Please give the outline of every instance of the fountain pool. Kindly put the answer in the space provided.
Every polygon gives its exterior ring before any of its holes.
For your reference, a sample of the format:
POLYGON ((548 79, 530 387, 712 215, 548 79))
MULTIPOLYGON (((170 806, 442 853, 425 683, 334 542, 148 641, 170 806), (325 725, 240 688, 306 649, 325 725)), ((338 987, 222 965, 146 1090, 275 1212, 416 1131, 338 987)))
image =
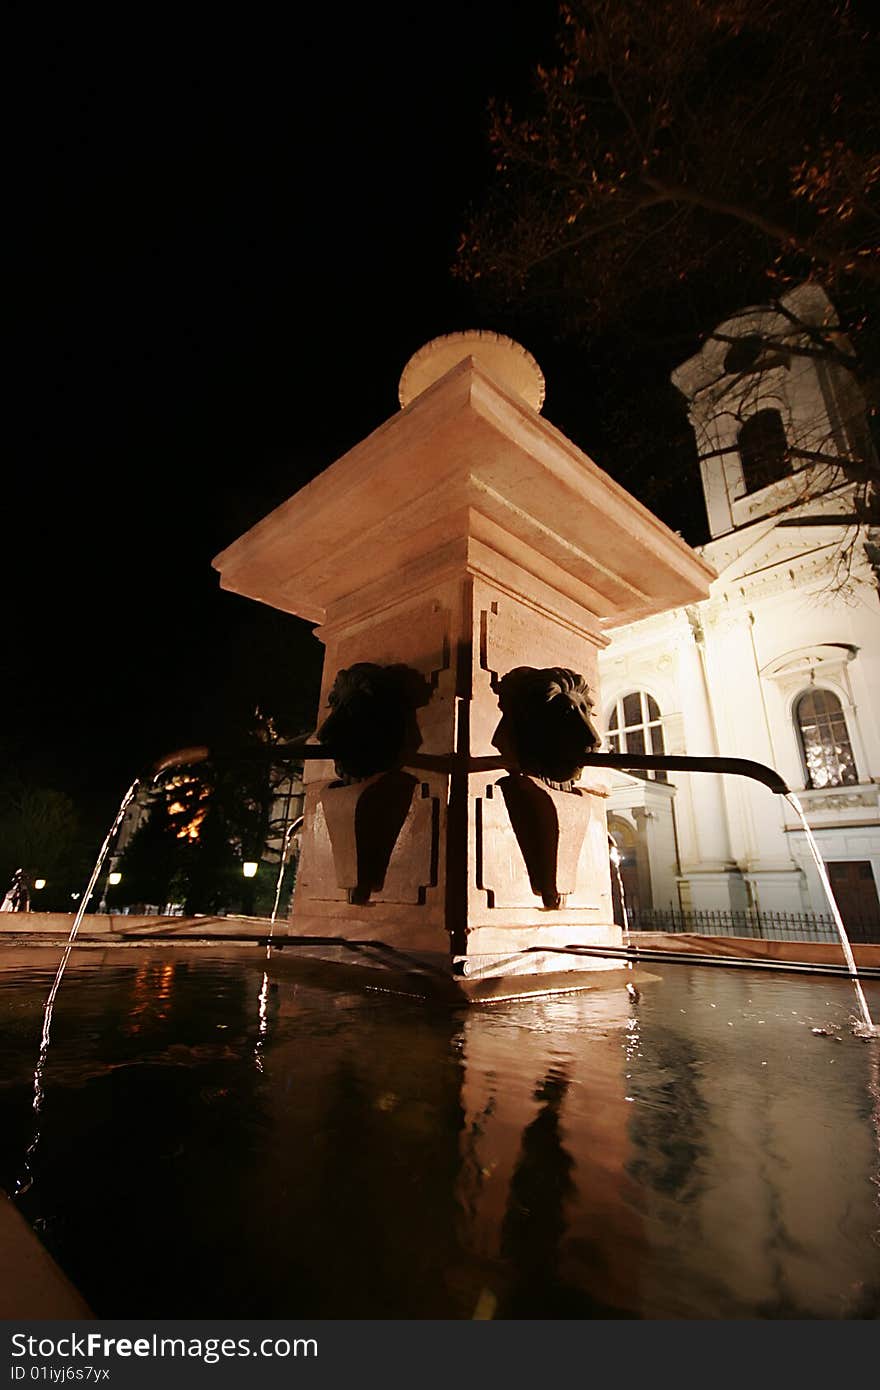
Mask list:
MULTIPOLYGON (((622 990, 555 996, 454 1012, 367 991, 345 992, 303 983, 284 950, 269 963, 255 947, 75 948, 55 1011, 38 1146, 20 1209, 99 1317, 529 1318, 872 1318, 880 1313, 878 1045, 852 1036, 853 995, 849 980, 663 964, 635 1001, 622 990)), ((33 1068, 58 951, 30 946, 5 950, 0 973, 2 1185, 12 1188, 33 1130, 33 1068)), ((870 1006, 880 1007, 880 982, 864 982, 870 1006)))

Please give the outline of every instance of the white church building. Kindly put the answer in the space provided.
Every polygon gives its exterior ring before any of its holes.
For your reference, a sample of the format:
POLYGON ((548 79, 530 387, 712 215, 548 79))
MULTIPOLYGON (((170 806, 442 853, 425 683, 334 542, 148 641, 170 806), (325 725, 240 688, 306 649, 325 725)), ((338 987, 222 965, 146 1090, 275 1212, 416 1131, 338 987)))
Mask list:
MULTIPOLYGON (((699 550, 718 573, 706 601, 616 629, 600 659, 603 722, 610 751, 726 756, 756 760, 778 770, 804 806, 847 924, 856 938, 880 940, 880 597, 861 533, 848 523, 857 486, 842 463, 870 456, 864 403, 845 364, 846 339, 836 338, 842 361, 815 354, 812 330, 834 328, 834 309, 819 287, 804 284, 783 297, 777 310, 748 309, 718 328, 698 354, 674 371, 673 382, 686 398, 696 438, 711 539, 699 550)), ((673 912, 704 931, 714 917, 734 924, 746 914, 775 919, 828 914, 827 903, 798 818, 787 802, 757 782, 729 775, 667 773, 613 777, 608 826, 620 849, 627 906, 638 923, 662 925, 673 912)))

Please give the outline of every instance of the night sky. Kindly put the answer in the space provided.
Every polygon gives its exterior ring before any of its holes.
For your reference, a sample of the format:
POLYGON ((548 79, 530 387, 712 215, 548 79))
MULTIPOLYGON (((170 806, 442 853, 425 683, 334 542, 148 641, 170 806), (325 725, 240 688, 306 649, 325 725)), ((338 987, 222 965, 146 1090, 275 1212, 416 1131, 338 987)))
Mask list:
MULTIPOLYGON (((469 204, 479 197, 493 167, 486 137, 488 99, 525 94, 534 64, 552 53, 556 4, 507 3, 298 8, 280 28, 247 11, 205 10, 203 21, 146 8, 34 15, 18 49, 20 88, 13 251, 12 443, 5 472, 3 747, 9 767, 108 816, 131 778, 169 748, 210 739, 257 700, 305 726, 315 702, 321 650, 308 625, 221 591, 211 557, 397 410, 397 381, 408 356, 437 334, 478 326, 511 332, 535 353, 548 379, 545 415, 607 467, 591 436, 591 381, 587 357, 536 325, 489 318, 450 270, 469 204)), ((704 539, 688 520, 667 516, 691 541, 704 539)))

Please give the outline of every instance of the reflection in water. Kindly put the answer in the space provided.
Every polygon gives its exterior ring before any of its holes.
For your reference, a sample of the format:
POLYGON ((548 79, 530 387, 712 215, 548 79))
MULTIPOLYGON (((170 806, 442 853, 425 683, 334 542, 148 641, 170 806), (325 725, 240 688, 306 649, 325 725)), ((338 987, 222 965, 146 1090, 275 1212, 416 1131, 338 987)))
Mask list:
POLYGON ((268 1028, 268 1017, 267 1004, 269 980, 268 973, 268 964, 271 959, 272 942, 286 866, 293 836, 303 826, 304 816, 299 816, 289 823, 284 833, 280 855, 275 895, 270 920, 270 927, 266 944, 266 956, 267 968, 264 972, 258 997, 258 1035, 254 1047, 254 1058, 256 1067, 259 1072, 264 1071, 263 1054, 268 1028))
MULTIPOLYGON (((268 970, 264 969, 258 999, 258 1035, 254 1047, 254 1060, 258 1071, 262 1073, 264 1069, 263 1053, 268 1027, 268 1011, 267 1007, 269 984, 268 970)), ((267 943, 267 954, 270 948, 267 943)))
MULTIPOLYGON (((880 1049, 875 1049, 870 1060, 870 1078, 868 1088, 872 1100, 871 1117, 878 1160, 872 1179, 877 1190, 877 1204, 880 1209, 880 1049)), ((880 1245, 880 1227, 876 1234, 877 1244, 880 1245)))
MULTIPOLYGON (((57 1026, 36 1182, 20 1205, 99 1316, 572 1318, 867 1317, 880 1313, 876 1057, 847 1030, 849 981, 667 966, 636 1004, 619 988, 454 1013, 369 995, 325 991, 299 983, 289 961, 214 957, 171 949, 98 953, 72 965, 57 1026), (258 987, 271 1030, 261 1034, 261 1070, 253 1066, 253 1000, 258 987)), ((29 1064, 47 978, 31 948, 0 973, 1 1183, 14 1171, 28 1122, 29 1064)))
POLYGON ((515 1272, 515 1281, 498 1308, 499 1317, 589 1316, 597 1310, 580 1290, 566 1282, 561 1273, 562 1245, 568 1222, 567 1208, 577 1192, 573 1177, 574 1161, 564 1145, 560 1129, 560 1110, 570 1083, 563 1071, 551 1068, 533 1095, 540 1108, 536 1116, 522 1132, 520 1152, 511 1178, 506 1211, 501 1225, 500 1242, 501 1254, 515 1272))
POLYGON ((699 1049, 692 1039, 670 1029, 658 1029, 652 1040, 656 1068, 643 1077, 636 1067, 632 1076, 631 1091, 633 1108, 630 1116, 633 1151, 629 1166, 630 1173, 645 1190, 694 1206, 704 1184, 699 1162, 706 1149, 705 1131, 709 1107, 701 1092, 700 1079, 701 1065, 699 1049))
POLYGON ((459 1187, 467 1217, 462 1237, 487 1268, 483 1287, 492 1291, 497 1317, 609 1317, 632 1307, 641 1225, 630 1203, 630 1183, 625 1171, 630 1113, 626 1100, 627 1040, 632 1004, 623 990, 533 1000, 504 1012, 471 1010, 465 1018, 465 1066, 462 1089, 467 1137, 459 1187))
POLYGON ((148 959, 137 968, 132 989, 133 1000, 122 1028, 128 1035, 136 1035, 151 1023, 162 1024, 168 1019, 176 965, 170 961, 159 962, 148 959))

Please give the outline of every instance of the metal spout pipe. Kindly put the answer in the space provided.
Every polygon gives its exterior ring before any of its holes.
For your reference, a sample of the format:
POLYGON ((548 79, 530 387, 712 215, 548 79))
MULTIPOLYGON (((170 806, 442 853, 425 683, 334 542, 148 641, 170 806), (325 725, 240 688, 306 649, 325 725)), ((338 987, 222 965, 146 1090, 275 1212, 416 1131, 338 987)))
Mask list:
MULTIPOLYGON (((583 754, 583 766, 609 767, 624 770, 664 770, 739 775, 758 781, 780 796, 790 796, 790 790, 781 776, 772 768, 751 760, 713 756, 659 755, 590 752, 583 754)), ((333 748, 320 743, 307 743, 307 739, 315 737, 311 734, 282 744, 247 750, 245 755, 266 760, 293 761, 333 760, 333 748)), ((203 761, 211 755, 206 747, 184 749, 167 755, 153 766, 154 778, 170 768, 203 761)), ((416 754, 405 759, 404 766, 424 770, 449 771, 462 759, 458 754, 436 755, 416 754)), ((467 758, 467 771, 520 771, 511 760, 496 755, 467 758)))
POLYGON ((713 756, 702 757, 679 755, 655 755, 591 753, 584 756, 584 766, 604 766, 626 770, 653 770, 696 771, 733 774, 759 781, 777 795, 786 796, 790 794, 790 789, 780 775, 772 768, 751 760, 713 756))

